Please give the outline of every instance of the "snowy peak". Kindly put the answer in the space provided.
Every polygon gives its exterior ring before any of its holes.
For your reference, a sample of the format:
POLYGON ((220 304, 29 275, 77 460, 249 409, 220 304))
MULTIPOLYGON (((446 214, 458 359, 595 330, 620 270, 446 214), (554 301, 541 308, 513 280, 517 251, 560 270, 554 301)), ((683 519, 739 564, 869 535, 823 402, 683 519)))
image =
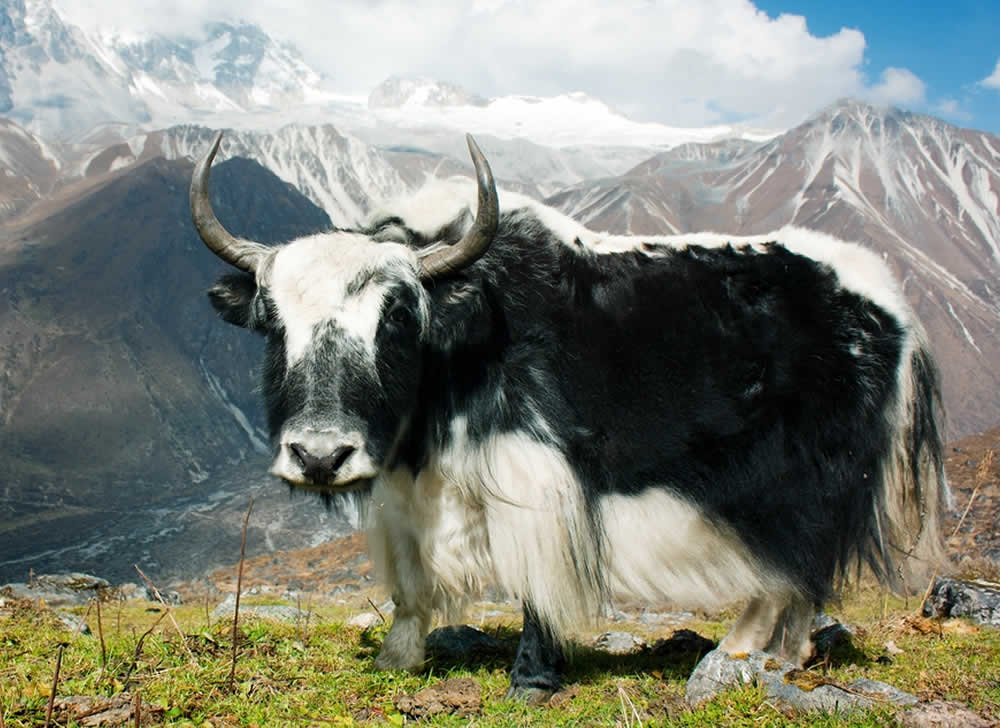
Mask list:
POLYGON ((322 83, 322 77, 307 65, 293 48, 278 43, 254 24, 214 22, 206 25, 204 38, 168 38, 163 36, 127 37, 113 35, 102 38, 103 44, 115 52, 126 64, 135 79, 144 78, 153 83, 144 88, 136 83, 137 93, 154 93, 154 85, 186 85, 209 84, 241 106, 272 106, 290 100, 301 102, 308 92, 322 83))
POLYGON ((721 125, 704 128, 676 128, 657 123, 636 122, 619 113, 600 100, 578 92, 549 97, 515 95, 484 99, 457 86, 421 78, 411 79, 393 77, 384 82, 372 92, 367 105, 377 119, 401 129, 421 130, 431 128, 493 136, 502 140, 526 139, 537 145, 559 148, 589 146, 620 147, 639 147, 653 151, 691 142, 709 142, 725 138, 768 139, 775 133, 755 131, 732 125, 721 125))
POLYGON ((487 105, 487 100, 456 85, 424 78, 390 77, 376 87, 369 95, 368 102, 369 109, 397 109, 405 107, 447 107, 468 106, 483 107, 487 105))
POLYGON ((50 139, 69 140, 82 138, 96 127, 113 123, 134 128, 164 127, 221 113, 245 113, 280 109, 328 98, 321 75, 307 65, 292 47, 277 42, 258 26, 244 23, 209 23, 200 37, 123 34, 112 31, 88 33, 64 21, 48 0, 0 0, 0 108, 31 132, 50 139))

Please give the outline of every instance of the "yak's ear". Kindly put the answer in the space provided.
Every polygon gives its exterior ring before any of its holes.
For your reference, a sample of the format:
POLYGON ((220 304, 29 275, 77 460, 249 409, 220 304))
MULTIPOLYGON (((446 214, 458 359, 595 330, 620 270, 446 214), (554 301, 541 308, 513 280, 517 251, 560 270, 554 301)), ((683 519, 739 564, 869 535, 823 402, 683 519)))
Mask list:
POLYGON ((245 328, 252 328, 253 314, 253 303, 257 290, 257 283, 254 275, 246 273, 235 273, 221 276, 212 288, 208 292, 209 299, 221 318, 227 322, 245 328))
POLYGON ((492 303, 486 286, 457 281, 434 285, 431 291, 431 317, 428 342, 439 351, 453 352, 460 348, 478 348, 490 338, 495 328, 494 316, 496 308, 492 303))

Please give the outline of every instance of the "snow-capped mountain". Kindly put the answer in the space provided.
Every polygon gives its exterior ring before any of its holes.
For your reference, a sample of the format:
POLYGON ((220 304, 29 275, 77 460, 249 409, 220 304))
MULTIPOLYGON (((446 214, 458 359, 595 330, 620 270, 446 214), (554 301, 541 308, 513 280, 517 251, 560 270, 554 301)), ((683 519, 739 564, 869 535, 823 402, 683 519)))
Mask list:
POLYGON ((618 175, 653 154, 684 142, 705 142, 732 137, 766 139, 772 134, 725 124, 696 130, 632 121, 599 100, 575 92, 550 98, 513 96, 488 99, 454 85, 421 78, 391 77, 365 97, 335 94, 331 81, 306 64, 294 48, 271 37, 264 29, 242 22, 211 22, 196 36, 123 33, 112 29, 88 32, 65 20, 49 0, 0 0, 0 111, 30 132, 50 141, 91 144, 97 136, 106 145, 142 133, 184 124, 273 132, 291 123, 315 126, 330 124, 369 143, 384 147, 416 146, 440 154, 452 154, 465 132, 492 138, 501 174, 523 183, 538 184, 546 191, 597 176, 618 175), (542 157, 529 167, 523 161, 542 157))
POLYGON ((298 105, 323 101, 329 96, 318 73, 308 67, 292 47, 278 43, 254 24, 215 22, 207 25, 201 37, 138 36, 114 32, 88 33, 65 21, 48 0, 1 0, 0 5, 0 109, 19 124, 43 138, 67 141, 79 140, 101 125, 112 123, 133 131, 210 118, 219 114, 244 114, 249 111, 293 108, 298 105))
POLYGON ((550 202, 595 229, 648 234, 711 230, 734 234, 764 233, 792 223, 867 243, 885 255, 902 279, 942 359, 944 388, 953 433, 969 433, 991 426, 1000 418, 1000 171, 1000 137, 959 128, 932 117, 843 100, 797 128, 758 146, 740 142, 681 146, 650 159, 621 178, 585 183, 551 197, 550 202))

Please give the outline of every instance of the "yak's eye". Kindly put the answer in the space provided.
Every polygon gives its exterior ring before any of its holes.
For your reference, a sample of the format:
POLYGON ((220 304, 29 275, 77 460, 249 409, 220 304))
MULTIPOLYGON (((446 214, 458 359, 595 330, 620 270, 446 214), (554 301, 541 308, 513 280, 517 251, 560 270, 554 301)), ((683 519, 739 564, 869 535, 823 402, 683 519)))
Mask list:
POLYGON ((389 313, 389 318, 392 323, 401 328, 406 328, 412 323, 413 318, 409 310, 404 305, 396 305, 389 313))

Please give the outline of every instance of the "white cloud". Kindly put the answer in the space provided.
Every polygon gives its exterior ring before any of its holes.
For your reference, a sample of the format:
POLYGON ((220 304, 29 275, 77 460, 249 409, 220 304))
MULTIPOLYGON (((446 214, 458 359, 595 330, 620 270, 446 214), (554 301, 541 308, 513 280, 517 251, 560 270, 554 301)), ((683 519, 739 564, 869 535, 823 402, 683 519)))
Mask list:
POLYGON ((939 101, 933 105, 932 110, 936 113, 944 117, 962 121, 970 121, 974 118, 971 113, 962 108, 960 102, 953 98, 948 97, 939 101))
POLYGON ((869 89, 867 93, 868 98, 878 103, 891 104, 911 105, 923 102, 925 97, 925 85, 923 81, 910 71, 904 68, 888 67, 881 74, 880 82, 869 89))
POLYGON ((994 89, 1000 90, 1000 59, 998 59, 996 66, 992 74, 980 81, 979 84, 994 89))
POLYGON ((824 38, 811 34, 802 15, 768 16, 748 0, 546 0, 355 0, 286 2, 279 0, 56 0, 79 24, 191 34, 207 19, 240 18, 259 24, 272 35, 294 42, 311 64, 328 74, 343 93, 365 93, 389 75, 421 75, 456 83, 482 95, 559 93, 583 90, 638 118, 676 125, 699 125, 742 118, 762 125, 789 126, 842 96, 875 96, 887 102, 906 103, 922 99, 924 85, 906 69, 888 69, 871 90, 862 71, 866 42, 861 31, 844 28, 824 38))

